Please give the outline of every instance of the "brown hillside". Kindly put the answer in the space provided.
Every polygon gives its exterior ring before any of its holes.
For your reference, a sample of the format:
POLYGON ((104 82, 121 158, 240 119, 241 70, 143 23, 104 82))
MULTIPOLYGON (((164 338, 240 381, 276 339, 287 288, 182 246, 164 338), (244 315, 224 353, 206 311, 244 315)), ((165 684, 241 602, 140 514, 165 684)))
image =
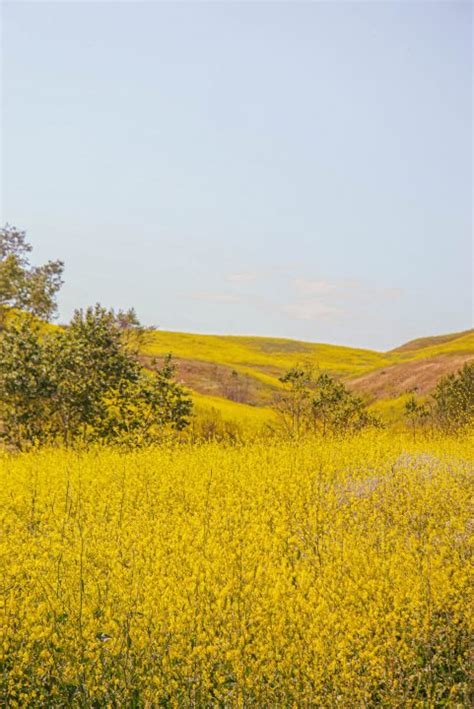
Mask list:
MULTIPOLYGON (((267 404, 272 392, 270 387, 263 384, 256 378, 236 371, 231 367, 217 363, 181 358, 173 358, 177 373, 177 379, 186 386, 204 395, 222 397, 236 402, 257 406, 267 404)), ((151 358, 142 356, 141 360, 144 365, 150 367, 151 358)), ((162 358, 157 357, 157 364, 162 365, 162 358)))
POLYGON ((472 329, 461 332, 448 334, 446 335, 435 336, 419 338, 412 340, 390 351, 392 352, 406 352, 413 351, 436 345, 440 345, 457 339, 473 333, 474 329, 472 329))
POLYGON ((353 391, 373 399, 380 399, 395 398, 409 391, 415 391, 421 395, 427 394, 434 389, 440 378, 448 374, 458 371, 466 362, 474 360, 474 353, 448 353, 426 359, 422 359, 396 364, 376 370, 348 381, 348 385, 353 391))
POLYGON ((395 399, 412 390, 424 396, 433 390, 441 377, 459 370, 466 361, 474 361, 474 329, 466 332, 418 339, 407 343, 388 353, 383 353, 329 345, 276 339, 202 335, 167 332, 154 332, 141 358, 144 365, 150 367, 155 357, 162 361, 165 352, 172 352, 177 369, 177 378, 199 396, 258 407, 270 407, 281 387, 278 377, 300 362, 311 364, 318 371, 326 371, 343 380, 355 392, 372 402, 395 399))

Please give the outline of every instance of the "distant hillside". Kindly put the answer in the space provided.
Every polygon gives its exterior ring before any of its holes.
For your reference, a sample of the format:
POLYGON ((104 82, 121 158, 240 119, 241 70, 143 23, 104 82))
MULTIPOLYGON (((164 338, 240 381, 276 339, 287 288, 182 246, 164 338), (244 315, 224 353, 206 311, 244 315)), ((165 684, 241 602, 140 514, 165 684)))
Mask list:
POLYGON ((428 394, 436 385, 437 381, 444 375, 457 371, 467 362, 474 358, 474 329, 460 333, 420 339, 412 341, 388 353, 396 356, 397 362, 388 367, 379 368, 369 373, 351 379, 352 388, 377 400, 385 398, 394 398, 413 390, 422 395, 428 394))
POLYGON ((344 380, 349 387, 374 405, 383 414, 388 411, 388 418, 394 418, 400 412, 400 403, 407 393, 414 390, 421 395, 429 394, 441 376, 457 370, 466 362, 474 358, 474 329, 465 332, 418 339, 385 353, 364 349, 276 338, 205 335, 154 331, 142 352, 145 365, 153 357, 159 358, 172 351, 178 367, 179 377, 190 389, 199 394, 199 405, 221 409, 224 416, 248 415, 251 406, 263 409, 270 415, 269 407, 276 393, 282 386, 278 378, 295 364, 311 364, 314 368, 328 371, 344 380))
POLYGON ((419 338, 408 342, 392 350, 392 352, 409 352, 433 346, 442 345, 457 340, 462 339, 467 336, 472 336, 474 332, 472 329, 466 331, 444 335, 419 338))
POLYGON ((474 358, 474 351, 462 353, 445 353, 412 360, 377 369, 360 377, 353 378, 348 382, 351 388, 355 391, 368 396, 373 399, 395 398, 409 391, 414 391, 420 395, 425 395, 432 391, 439 379, 446 374, 457 371, 468 361, 474 358))
MULTIPOLYGON (((192 391, 196 410, 202 414, 211 409, 224 419, 243 422, 257 426, 274 420, 275 416, 272 406, 275 396, 282 387, 279 377, 294 365, 310 365, 316 370, 324 370, 343 380, 349 388, 367 401, 373 410, 392 423, 400 420, 407 397, 412 392, 424 397, 433 390, 441 377, 457 371, 467 362, 474 360, 474 329, 462 332, 416 339, 387 352, 279 338, 192 334, 167 331, 150 331, 141 352, 141 359, 145 366, 171 352, 178 369, 177 377, 192 391)), ((12 310, 9 314, 9 320, 21 318, 21 314, 12 310)), ((43 332, 54 329, 55 325, 41 323, 43 332)))

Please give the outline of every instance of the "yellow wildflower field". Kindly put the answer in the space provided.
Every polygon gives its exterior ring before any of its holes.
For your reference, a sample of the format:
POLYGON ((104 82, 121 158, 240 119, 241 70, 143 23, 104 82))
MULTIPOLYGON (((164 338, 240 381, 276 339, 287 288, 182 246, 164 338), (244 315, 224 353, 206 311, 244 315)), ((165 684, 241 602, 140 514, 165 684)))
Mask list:
POLYGON ((469 706, 469 656, 472 634, 472 508, 473 441, 439 439, 415 443, 403 436, 379 431, 348 440, 310 439, 300 443, 272 439, 236 446, 214 443, 169 446, 132 452, 104 449, 84 451, 46 450, 1 458, 0 511, 1 532, 0 623, 1 703, 6 706, 150 707, 469 706))

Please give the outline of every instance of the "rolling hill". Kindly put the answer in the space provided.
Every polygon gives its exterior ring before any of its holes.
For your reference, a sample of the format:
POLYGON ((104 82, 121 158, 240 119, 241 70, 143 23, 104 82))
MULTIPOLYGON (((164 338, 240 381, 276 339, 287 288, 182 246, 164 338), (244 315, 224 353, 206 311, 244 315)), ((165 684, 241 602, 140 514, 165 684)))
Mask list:
MULTIPOLYGON (((172 353, 177 369, 177 379, 191 391, 196 411, 200 414, 217 413, 224 420, 241 423, 257 428, 276 419, 272 404, 282 385, 278 378, 295 365, 309 365, 315 370, 327 371, 341 380, 387 422, 396 423, 401 420, 405 401, 412 392, 422 397, 428 396, 442 376, 459 371, 466 362, 474 361, 474 329, 461 332, 415 339, 387 352, 279 338, 196 334, 169 331, 149 330, 140 349, 140 357, 144 366, 151 366, 153 360, 161 361, 167 353, 172 353)), ((42 332, 53 330, 59 326, 40 322, 42 332)), ((9 319, 21 318, 21 313, 10 311, 9 319)))
POLYGON ((171 351, 178 367, 178 378, 194 392, 197 406, 202 410, 208 407, 219 411, 224 418, 250 418, 260 421, 273 418, 270 406, 275 394, 282 386, 278 378, 295 364, 310 365, 316 369, 328 371, 344 381, 352 390, 365 399, 387 420, 397 419, 409 391, 414 391, 423 396, 431 391, 442 376, 460 369, 464 363, 474 359, 474 329, 464 332, 418 339, 386 352, 277 338, 205 335, 160 331, 151 332, 142 351, 143 362, 148 365, 153 357, 159 359, 171 351))

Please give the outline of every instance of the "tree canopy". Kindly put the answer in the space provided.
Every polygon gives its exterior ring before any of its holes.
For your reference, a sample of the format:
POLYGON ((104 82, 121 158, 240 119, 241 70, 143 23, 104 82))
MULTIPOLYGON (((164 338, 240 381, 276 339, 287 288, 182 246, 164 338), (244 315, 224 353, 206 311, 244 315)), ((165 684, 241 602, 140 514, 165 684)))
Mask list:
POLYGON ((127 347, 114 313, 97 306, 76 311, 69 326, 42 336, 34 319, 26 317, 0 333, 0 435, 10 447, 19 449, 48 441, 69 445, 79 442, 121 442, 137 444, 159 440, 165 430, 181 430, 188 425, 192 402, 186 391, 174 379, 174 367, 170 356, 166 357, 162 367, 155 365, 153 371, 144 370, 134 352, 127 347))
POLYGON ((310 431, 318 431, 324 435, 329 433, 338 434, 356 431, 371 426, 380 426, 379 420, 373 415, 368 412, 363 400, 352 394, 342 382, 338 381, 327 372, 320 372, 316 377, 311 367, 303 367, 295 366, 279 379, 285 386, 285 392, 278 395, 276 401, 276 407, 285 428, 292 435, 297 435, 310 431))
POLYGON ((64 265, 61 260, 50 261, 40 266, 31 266, 29 259, 32 248, 26 238, 26 232, 7 224, 0 231, 0 313, 3 321, 6 308, 16 308, 30 313, 44 320, 50 320, 57 311, 56 296, 63 282, 62 277, 64 265))
POLYGON ((435 415, 440 426, 447 431, 458 431, 474 425, 474 362, 468 362, 455 374, 447 375, 440 380, 433 394, 435 405, 435 415))

